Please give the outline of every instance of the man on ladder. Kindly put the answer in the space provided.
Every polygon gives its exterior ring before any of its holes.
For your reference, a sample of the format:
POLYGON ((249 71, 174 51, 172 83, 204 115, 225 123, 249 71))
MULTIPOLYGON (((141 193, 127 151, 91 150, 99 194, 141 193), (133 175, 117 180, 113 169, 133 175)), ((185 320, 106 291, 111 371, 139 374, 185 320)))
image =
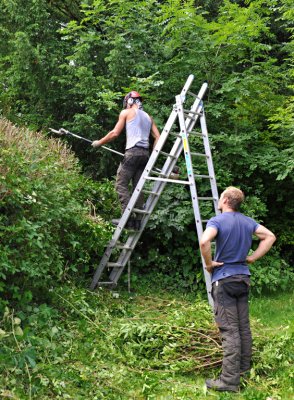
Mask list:
MULTIPOLYGON (((136 186, 144 170, 149 158, 149 138, 151 133, 154 139, 154 147, 160 136, 158 129, 152 118, 142 109, 142 98, 139 93, 135 91, 131 91, 125 97, 123 103, 124 110, 120 113, 119 118, 113 130, 99 140, 95 140, 92 144, 93 147, 99 147, 115 139, 120 135, 124 128, 126 129, 126 144, 124 157, 118 168, 116 182, 116 188, 122 208, 122 214, 130 201, 129 183, 132 181, 133 191, 136 186)), ((127 228, 140 229, 140 218, 130 217, 127 223, 127 228)), ((144 202, 143 194, 139 196, 136 206, 142 210, 144 202)), ((113 223, 117 225, 120 220, 113 220, 113 223)))

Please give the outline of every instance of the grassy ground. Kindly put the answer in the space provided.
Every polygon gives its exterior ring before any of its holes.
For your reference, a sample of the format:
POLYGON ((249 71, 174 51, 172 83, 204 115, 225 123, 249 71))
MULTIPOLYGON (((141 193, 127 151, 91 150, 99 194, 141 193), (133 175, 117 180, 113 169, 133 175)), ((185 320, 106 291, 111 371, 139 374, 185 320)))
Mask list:
POLYGON ((207 377, 217 376, 222 356, 217 332, 213 324, 211 312, 205 301, 179 294, 144 290, 130 294, 123 290, 113 293, 101 290, 95 294, 69 284, 54 292, 50 305, 46 304, 33 308, 29 307, 16 315, 12 310, 7 310, 2 321, 2 348, 0 352, 0 399, 69 399, 152 400, 200 399, 241 400, 293 400, 293 368, 290 363, 293 358, 293 321, 294 311, 292 294, 285 293, 251 298, 252 327, 255 340, 254 365, 249 378, 242 381, 240 392, 235 394, 206 391, 204 382, 207 377))

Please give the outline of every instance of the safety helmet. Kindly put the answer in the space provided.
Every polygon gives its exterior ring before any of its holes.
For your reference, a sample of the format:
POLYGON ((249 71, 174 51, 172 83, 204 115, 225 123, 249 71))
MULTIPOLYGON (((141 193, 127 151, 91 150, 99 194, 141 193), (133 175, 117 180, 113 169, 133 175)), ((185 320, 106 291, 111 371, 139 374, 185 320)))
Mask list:
POLYGON ((141 105, 143 100, 141 96, 138 92, 134 91, 130 91, 124 98, 123 103, 123 108, 127 108, 128 104, 130 107, 138 101, 141 105))

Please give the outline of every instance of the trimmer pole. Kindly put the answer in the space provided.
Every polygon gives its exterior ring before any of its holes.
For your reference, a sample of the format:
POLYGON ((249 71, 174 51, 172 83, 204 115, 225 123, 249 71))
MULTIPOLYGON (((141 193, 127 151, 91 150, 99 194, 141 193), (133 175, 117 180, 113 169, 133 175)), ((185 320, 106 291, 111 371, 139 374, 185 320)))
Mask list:
MULTIPOLYGON (((58 130, 57 130, 50 128, 49 128, 51 132, 61 135, 71 136, 84 141, 91 144, 93 143, 93 141, 89 139, 83 137, 73 133, 62 128, 58 130)), ((123 157, 125 155, 122 153, 105 146, 99 146, 102 148, 109 151, 114 153, 123 157)))

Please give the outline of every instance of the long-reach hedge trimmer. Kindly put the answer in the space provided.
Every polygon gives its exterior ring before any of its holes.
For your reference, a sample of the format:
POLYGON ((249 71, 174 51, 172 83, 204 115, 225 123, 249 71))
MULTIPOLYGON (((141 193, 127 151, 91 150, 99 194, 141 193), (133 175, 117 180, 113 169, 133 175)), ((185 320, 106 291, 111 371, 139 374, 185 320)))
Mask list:
MULTIPOLYGON (((65 128, 61 128, 58 130, 54 130, 56 129, 49 128, 50 131, 61 136, 71 136, 84 141, 88 143, 92 144, 93 141, 89 139, 83 137, 73 133, 69 131, 64 129, 65 128)), ((100 147, 116 154, 121 155, 119 156, 124 156, 124 154, 110 148, 105 146, 102 146, 100 147)))
MULTIPOLYGON (((84 141, 88 143, 92 144, 93 141, 89 139, 83 137, 73 133, 69 131, 64 129, 65 128, 61 128, 58 130, 54 130, 56 129, 49 128, 50 131, 61 136, 65 135, 66 136, 71 136, 84 141)), ((170 176, 170 178, 172 178, 177 179, 179 175, 179 168, 175 166, 170 176)), ((119 152, 108 147, 102 145, 101 148, 105 149, 109 151, 119 155, 123 157, 124 155, 123 153, 119 152)), ((161 170, 157 168, 154 169, 158 171, 159 172, 161 172, 161 170)))

